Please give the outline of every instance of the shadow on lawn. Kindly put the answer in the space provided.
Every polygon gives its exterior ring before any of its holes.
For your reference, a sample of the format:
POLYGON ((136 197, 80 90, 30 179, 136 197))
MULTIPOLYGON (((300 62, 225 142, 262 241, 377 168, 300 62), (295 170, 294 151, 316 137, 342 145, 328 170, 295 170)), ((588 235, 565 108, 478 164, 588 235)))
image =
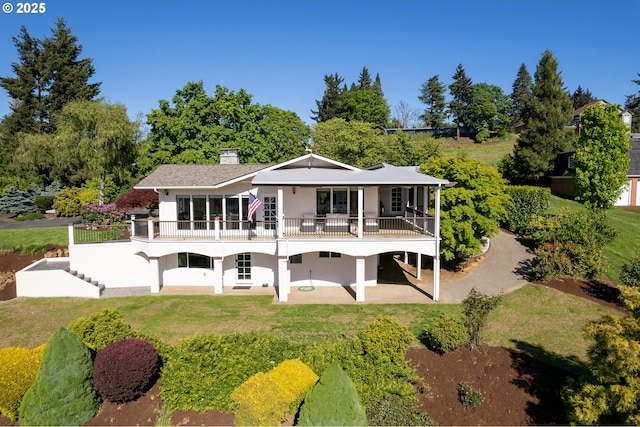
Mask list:
POLYGON ((579 372, 584 369, 583 364, 574 357, 569 358, 547 351, 542 347, 516 340, 512 340, 518 350, 511 350, 512 364, 520 376, 512 381, 517 386, 523 389, 536 398, 538 402, 529 402, 526 411, 531 418, 534 425, 567 424, 567 410, 559 394, 569 378, 576 378, 579 372))

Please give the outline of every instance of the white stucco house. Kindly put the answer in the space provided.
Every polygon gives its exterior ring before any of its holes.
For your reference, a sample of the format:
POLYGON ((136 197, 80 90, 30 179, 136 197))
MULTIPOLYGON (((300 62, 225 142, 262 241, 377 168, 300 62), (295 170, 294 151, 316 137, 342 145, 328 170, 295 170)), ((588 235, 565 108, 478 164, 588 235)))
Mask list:
POLYGON ((416 253, 417 271, 420 275, 422 255, 433 258, 433 300, 439 299, 440 241, 439 235, 440 191, 449 182, 420 173, 413 167, 397 167, 386 164, 360 169, 310 152, 298 158, 272 165, 238 164, 236 150, 226 148, 221 157, 221 165, 163 165, 136 185, 136 189, 154 189, 159 195, 158 218, 131 219, 129 237, 125 240, 97 243, 79 243, 80 228, 70 226, 69 258, 62 260, 43 260, 17 273, 17 296, 48 296, 42 288, 43 282, 57 284, 67 296, 77 287, 78 296, 100 297, 100 288, 148 287, 150 293, 159 293, 164 286, 200 286, 221 294, 233 287, 277 287, 279 302, 287 302, 291 288, 303 286, 349 286, 355 288, 356 301, 366 301, 366 287, 376 286, 380 254, 394 252, 416 253), (254 196, 259 202, 250 206, 254 196))

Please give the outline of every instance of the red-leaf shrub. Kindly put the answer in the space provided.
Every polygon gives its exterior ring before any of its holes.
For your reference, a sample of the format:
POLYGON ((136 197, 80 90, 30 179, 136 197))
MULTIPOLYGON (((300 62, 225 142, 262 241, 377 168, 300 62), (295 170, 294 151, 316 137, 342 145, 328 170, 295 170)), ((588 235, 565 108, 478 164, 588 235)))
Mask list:
POLYGON ((138 207, 146 209, 150 212, 158 207, 159 200, 158 195, 154 190, 148 189, 142 190, 132 189, 118 199, 115 203, 118 208, 125 209, 129 209, 138 207))
POLYGON ((120 403, 134 400, 143 395, 152 385, 158 373, 160 364, 158 353, 153 344, 145 340, 133 338, 129 338, 111 343, 98 352, 94 362, 93 378, 94 386, 102 397, 111 402, 120 403))

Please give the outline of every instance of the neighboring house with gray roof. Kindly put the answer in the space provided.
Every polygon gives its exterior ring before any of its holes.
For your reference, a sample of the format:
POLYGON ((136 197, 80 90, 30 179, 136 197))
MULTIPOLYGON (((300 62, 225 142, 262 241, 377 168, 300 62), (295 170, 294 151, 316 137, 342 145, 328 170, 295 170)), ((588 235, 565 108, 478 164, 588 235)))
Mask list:
MULTIPOLYGON (((438 301, 440 269, 439 206, 441 188, 449 182, 423 174, 414 167, 398 167, 382 163, 364 170, 310 152, 300 157, 274 165, 254 165, 233 163, 233 153, 226 153, 226 164, 204 165, 163 165, 137 184, 134 188, 155 190, 159 197, 158 218, 132 219, 130 236, 126 241, 92 244, 76 242, 75 234, 85 230, 70 229, 69 269, 90 277, 108 289, 147 285, 152 293, 159 293, 163 287, 198 286, 205 292, 220 294, 233 287, 277 287, 279 300, 286 303, 291 287, 312 286, 347 286, 355 288, 356 301, 365 301, 366 287, 377 286, 380 254, 399 252, 415 254, 417 275, 420 280, 423 255, 433 259, 433 299, 438 301), (428 216, 429 208, 436 214, 428 216)), ((18 281, 19 297, 22 283, 27 283, 25 274, 21 274, 18 281)))
MULTIPOLYGON (((624 188, 622 193, 615 203, 615 206, 640 206, 640 140, 635 137, 630 141, 631 149, 629 152, 629 168, 627 174, 627 183, 624 188)), ((570 150, 557 155, 554 165, 554 169, 550 177, 550 183, 551 191, 555 194, 567 197, 576 197, 575 182, 573 176, 573 157, 575 154, 575 150, 570 150)))

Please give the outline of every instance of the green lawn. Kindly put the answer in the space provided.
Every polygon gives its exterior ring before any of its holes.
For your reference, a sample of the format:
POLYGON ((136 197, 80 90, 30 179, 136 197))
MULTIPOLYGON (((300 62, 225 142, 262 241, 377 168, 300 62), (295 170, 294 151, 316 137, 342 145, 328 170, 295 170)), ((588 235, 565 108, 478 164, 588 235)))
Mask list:
MULTIPOLYGON (((612 208, 607 213, 607 217, 610 223, 617 232, 616 238, 604 248, 604 255, 608 265, 607 266, 606 275, 614 280, 619 281, 619 275, 622 265, 628 261, 633 254, 635 250, 640 249, 640 215, 640 211, 636 210, 629 210, 617 208, 612 208)), ((562 209, 573 211, 580 211, 585 210, 583 205, 575 201, 569 200, 554 196, 552 196, 549 211, 549 213, 556 213, 562 209)))
MULTIPOLYGON (((118 308, 135 329, 171 343, 199 334, 225 334, 243 331, 270 331, 283 334, 293 340, 335 340, 353 335, 364 328, 379 315, 388 315, 408 327, 417 337, 440 312, 459 317, 461 311, 458 305, 445 304, 333 305, 289 305, 273 304, 270 296, 147 296, 107 299, 51 298, 16 299, 2 303, 0 314, 0 348, 11 346, 33 347, 42 344, 59 326, 67 327, 72 320, 109 308, 118 308)), ((616 312, 589 301, 537 285, 529 285, 504 296, 502 303, 492 314, 486 336, 488 343, 516 348, 561 367, 578 370, 580 360, 584 360, 588 343, 582 336, 581 331, 586 321, 597 318, 603 314, 616 312)))
POLYGON ((17 229, 6 229, 0 230, 0 249, 19 249, 31 245, 49 245, 68 246, 68 227, 47 227, 45 228, 17 229))
MULTIPOLYGON (((496 167, 499 161, 507 154, 512 154, 514 146, 518 138, 514 136, 505 140, 492 140, 486 141, 480 144, 464 138, 460 142, 450 138, 440 138, 436 140, 440 142, 441 154, 444 157, 476 159, 484 164, 496 167)), ((428 137, 422 134, 414 135, 415 141, 422 142, 428 137)))

